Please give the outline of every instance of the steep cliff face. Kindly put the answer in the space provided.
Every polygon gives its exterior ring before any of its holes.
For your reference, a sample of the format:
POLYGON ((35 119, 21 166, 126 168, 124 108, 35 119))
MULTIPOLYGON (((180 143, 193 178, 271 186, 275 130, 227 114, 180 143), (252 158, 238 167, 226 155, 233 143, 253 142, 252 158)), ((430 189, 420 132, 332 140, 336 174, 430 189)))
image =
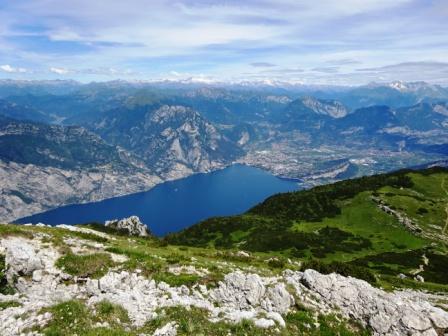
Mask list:
POLYGON ((333 100, 321 100, 311 97, 306 97, 302 99, 302 103, 311 110, 315 113, 329 116, 333 118, 341 118, 346 116, 350 111, 341 103, 337 101, 333 100))
POLYGON ((138 169, 132 172, 126 171, 116 171, 107 166, 88 169, 66 169, 13 162, 0 161, 0 177, 2 184, 0 191, 0 219, 6 222, 48 210, 62 205, 97 201, 116 196, 148 190, 162 181, 159 177, 143 170, 138 169))
POLYGON ((194 172, 206 172, 228 164, 242 154, 242 150, 234 143, 221 133, 214 125, 207 121, 194 110, 185 106, 173 105, 152 105, 136 107, 130 110, 121 109, 105 113, 94 122, 93 130, 111 143, 119 145, 140 156, 148 166, 153 167, 157 173, 168 179, 172 178, 181 177, 194 172))
POLYGON ((124 194, 147 190, 161 181, 159 177, 146 167, 140 159, 122 149, 108 145, 99 137, 80 127, 66 127, 11 120, 6 118, 0 118, 0 176, 2 183, 0 191, 0 220, 8 221, 66 204, 93 201, 124 194))

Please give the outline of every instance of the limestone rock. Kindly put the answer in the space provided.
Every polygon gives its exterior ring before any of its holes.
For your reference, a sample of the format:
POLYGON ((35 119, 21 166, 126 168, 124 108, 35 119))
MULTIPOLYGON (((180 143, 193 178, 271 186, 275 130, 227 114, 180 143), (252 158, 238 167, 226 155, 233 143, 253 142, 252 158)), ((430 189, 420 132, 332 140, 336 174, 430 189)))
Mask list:
POLYGON ((424 280, 424 278, 420 275, 418 275, 414 277, 415 281, 422 282, 423 284, 424 280))
POLYGON ((177 334, 177 329, 178 325, 174 321, 168 323, 164 326, 158 329, 154 332, 153 336, 176 336, 177 334))
POLYGON ((113 220, 105 222, 105 226, 115 229, 120 230, 126 231, 132 236, 138 236, 145 237, 150 235, 149 228, 140 221, 139 217, 135 216, 131 216, 120 220, 113 220))
POLYGON ((428 301, 412 300, 408 295, 403 295, 399 292, 389 293, 373 287, 365 281, 336 274, 323 275, 313 270, 306 270, 301 276, 300 282, 309 290, 320 297, 321 301, 337 307, 347 317, 353 318, 372 329, 374 335, 437 335, 436 329, 446 330, 448 313, 441 309, 433 306, 428 301))
POLYGON ((235 256, 245 258, 250 258, 250 254, 248 252, 242 251, 237 251, 235 254, 235 256))
POLYGON ((33 245, 29 244, 25 239, 15 238, 11 238, 13 239, 3 241, 3 245, 5 249, 6 253, 5 258, 5 262, 7 271, 8 281, 11 283, 14 277, 25 275, 31 275, 34 271, 42 269, 45 266, 41 259, 38 255, 33 245))
MULTIPOLYGON (((173 287, 144 276, 142 270, 133 272, 112 270, 99 279, 87 278, 85 282, 66 282, 67 276, 54 265, 60 254, 54 246, 42 242, 43 237, 36 234, 32 240, 19 237, 0 238, 0 253, 5 255, 8 276, 13 279, 17 295, 0 295, 0 301, 17 301, 21 306, 0 310, 0 325, 4 334, 15 336, 24 334, 24 330, 46 323, 52 317, 50 313, 41 314, 42 309, 66 300, 81 299, 91 307, 104 300, 122 306, 128 313, 133 327, 143 326, 146 322, 157 317, 158 310, 170 307, 195 307, 205 311, 210 322, 226 321, 232 323, 250 320, 259 328, 282 328, 286 326, 284 317, 297 301, 308 308, 322 314, 337 313, 347 318, 359 321, 363 325, 371 329, 374 336, 412 335, 417 336, 445 335, 448 330, 448 313, 430 303, 447 299, 436 294, 407 290, 390 293, 374 287, 364 281, 335 274, 324 275, 312 270, 301 272, 287 270, 281 276, 267 277, 245 271, 238 270, 226 275, 216 289, 201 285, 173 287), (294 296, 289 292, 295 291, 294 296)), ((158 329, 154 334, 158 336, 174 336, 177 332, 177 324, 173 321, 158 329)), ((181 273, 191 269, 175 269, 181 273)), ((97 248, 101 250, 106 247, 102 245, 97 248)))
POLYGON ((275 322, 274 321, 269 319, 262 318, 257 320, 256 320, 254 324, 258 327, 264 329, 266 329, 275 326, 275 322))
POLYGON ((267 290, 266 297, 263 302, 262 306, 266 311, 273 312, 277 312, 282 314, 286 313, 289 309, 294 303, 294 299, 288 291, 287 291, 284 283, 278 283, 273 287, 269 287, 267 290))
POLYGON ((32 275, 32 280, 35 282, 41 282, 42 280, 43 274, 42 270, 38 269, 40 270, 35 270, 32 275))
POLYGON ((255 274, 245 274, 242 272, 238 271, 226 275, 224 281, 220 283, 220 286, 210 295, 217 301, 225 303, 242 310, 247 309, 258 304, 265 293, 266 289, 260 277, 255 274))

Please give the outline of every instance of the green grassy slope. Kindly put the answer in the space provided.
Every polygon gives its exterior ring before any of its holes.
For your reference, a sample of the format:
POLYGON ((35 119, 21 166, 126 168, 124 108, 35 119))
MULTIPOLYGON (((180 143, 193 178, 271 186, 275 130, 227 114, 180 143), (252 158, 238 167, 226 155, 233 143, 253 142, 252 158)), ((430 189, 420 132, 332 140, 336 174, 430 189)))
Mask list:
POLYGON ((270 253, 281 256, 298 258, 305 261, 317 259, 325 263, 343 262, 352 266, 368 268, 390 282, 395 282, 396 274, 403 273, 412 279, 422 264, 423 270, 418 273, 428 281, 440 284, 448 284, 448 272, 444 266, 448 264, 447 248, 448 236, 448 170, 441 167, 417 171, 408 170, 344 181, 303 191, 274 195, 244 214, 231 217, 211 218, 181 232, 166 237, 167 243, 203 247, 229 248, 270 253))
MULTIPOLYGON (((299 270, 297 263, 284 261, 275 263, 269 262, 272 255, 260 252, 253 253, 247 256, 240 256, 230 251, 222 251, 211 248, 202 248, 166 245, 156 237, 130 237, 112 229, 94 224, 80 226, 108 233, 109 237, 100 237, 94 234, 55 228, 5 224, 0 224, 0 240, 19 236, 28 239, 43 237, 42 246, 55 248, 61 255, 54 266, 73 276, 98 279, 110 270, 137 272, 143 277, 174 286, 184 285, 191 288, 198 284, 213 288, 219 285, 225 275, 238 269, 248 273, 271 277, 280 275, 284 269, 299 270), (170 268, 183 266, 207 271, 200 274, 191 274, 185 271, 178 274, 170 273, 170 268), (74 252, 71 245, 67 245, 67 239, 74 241, 80 239, 85 252, 74 252), (88 248, 89 244, 101 243, 105 249, 88 248), (121 261, 113 261, 109 253, 125 258, 121 261)), ((206 310, 193 307, 174 306, 169 308, 159 308, 156 316, 149 320, 142 326, 131 325, 127 310, 122 307, 105 300, 89 306, 84 298, 57 303, 53 306, 43 307, 40 313, 49 312, 53 315, 48 323, 32 327, 31 331, 35 331, 47 336, 62 335, 111 336, 126 336, 151 335, 159 328, 174 320, 179 325, 177 335, 192 335, 225 336, 229 335, 252 336, 277 335, 283 336, 302 335, 340 335, 353 336, 370 335, 369 331, 362 328, 356 321, 345 319, 333 314, 327 315, 304 307, 298 304, 284 316, 286 324, 285 328, 274 327, 267 329, 257 328, 252 322, 245 320, 235 325, 224 321, 210 322, 210 313, 206 310), (106 326, 97 326, 106 322, 106 326)), ((6 275, 1 271, 5 269, 5 256, 0 253, 0 294, 13 294, 16 290, 6 282, 6 275)), ((0 302, 0 310, 22 305, 15 300, 0 302)), ((74 284, 77 280, 71 279, 66 284, 74 284)))

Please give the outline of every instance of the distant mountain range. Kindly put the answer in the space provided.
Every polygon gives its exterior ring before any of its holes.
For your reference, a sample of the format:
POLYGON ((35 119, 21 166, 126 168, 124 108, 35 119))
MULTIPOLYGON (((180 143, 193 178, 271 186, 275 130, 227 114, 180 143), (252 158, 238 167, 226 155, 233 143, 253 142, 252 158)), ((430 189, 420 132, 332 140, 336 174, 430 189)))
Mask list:
POLYGON ((352 87, 311 86, 276 83, 240 83, 132 82, 119 81, 84 84, 72 81, 24 81, 0 80, 0 174, 10 182, 2 190, 3 215, 7 220, 64 204, 104 198, 146 189, 161 181, 183 177, 194 173, 211 171, 238 162, 261 167, 281 176, 300 179, 309 185, 418 165, 445 159, 448 152, 448 88, 421 82, 415 83, 399 82, 352 87), (26 166, 43 173, 51 169, 79 174, 79 178, 64 178, 66 188, 44 188, 36 184, 30 193, 30 186, 22 183, 28 179, 26 166), (70 197, 82 177, 91 175, 92 170, 99 170, 101 177, 82 186, 76 197, 70 197), (127 176, 116 188, 106 181, 111 173, 117 178, 127 176), (43 189, 48 197, 43 202, 38 195, 43 189), (26 202, 18 196, 29 194, 26 202))

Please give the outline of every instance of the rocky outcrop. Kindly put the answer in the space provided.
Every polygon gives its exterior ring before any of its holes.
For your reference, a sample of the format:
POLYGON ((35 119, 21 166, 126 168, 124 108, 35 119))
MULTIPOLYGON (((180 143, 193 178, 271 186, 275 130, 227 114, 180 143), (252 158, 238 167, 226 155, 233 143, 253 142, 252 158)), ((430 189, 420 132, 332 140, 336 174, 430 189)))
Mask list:
MULTIPOLYGON (((312 270, 301 272, 288 270, 277 276, 269 277, 236 269, 230 272, 213 288, 198 284, 188 287, 184 285, 176 287, 144 276, 141 271, 122 271, 111 268, 107 274, 98 279, 86 278, 79 280, 54 266, 60 255, 56 248, 47 243, 49 237, 46 233, 36 232, 33 240, 19 237, 0 238, 0 253, 5 255, 7 276, 10 283, 19 291, 13 295, 0 295, 0 302, 15 300, 22 305, 0 310, 0 324, 7 335, 21 335, 25 329, 38 325, 43 325, 51 319, 51 314, 41 312, 43 308, 65 300, 76 299, 84 300, 91 307, 105 300, 121 306, 127 311, 133 326, 138 327, 157 317, 161 309, 178 306, 199 308, 205 311, 211 322, 226 321, 234 324, 249 319, 259 328, 282 328, 286 325, 284 316, 295 309, 296 303, 320 314, 339 313, 345 318, 355 320, 372 330, 373 335, 381 336, 410 335, 420 336, 443 335, 448 331, 448 313, 432 305, 424 293, 407 290, 388 293, 372 286, 364 281, 335 274, 324 275, 312 270)), ((157 329, 154 335, 174 336, 177 332, 177 322, 173 321, 157 329)), ((63 238, 69 248, 75 245, 86 245, 86 241, 73 236, 63 238), (75 239, 80 239, 79 244, 72 244, 75 239)), ((93 249, 108 253, 104 245, 91 242, 93 249)))
POLYGON ((4 242, 3 247, 5 250, 5 264, 7 271, 7 277, 9 282, 12 282, 15 277, 26 275, 31 275, 34 271, 42 269, 44 266, 44 262, 41 257, 39 257, 33 245, 26 242, 22 239, 13 239, 4 242))
POLYGON ((130 236, 136 236, 145 237, 150 235, 150 232, 147 226, 141 222, 138 216, 132 216, 119 220, 111 220, 105 222, 105 226, 115 229, 119 231, 123 231, 127 232, 130 236))
POLYGON ((195 286, 191 289, 185 286, 172 287, 163 282, 159 283, 134 273, 123 272, 119 273, 111 272, 99 280, 89 280, 86 285, 86 289, 89 296, 89 303, 93 304, 105 300, 121 305, 128 311, 131 318, 136 325, 142 325, 150 318, 155 316, 157 308, 177 306, 195 307, 207 310, 211 320, 216 322, 224 320, 236 323, 246 319, 253 320, 256 324, 267 328, 275 325, 284 326, 285 322, 281 314, 286 313, 294 301, 292 297, 286 290, 284 284, 275 283, 275 278, 262 278, 255 274, 247 274, 237 271, 226 276, 216 289, 208 289, 204 286, 195 286))
POLYGON ((399 223, 405 227, 406 229, 415 234, 421 234, 422 232, 421 228, 412 220, 404 214, 394 209, 393 209, 389 206, 381 199, 377 197, 372 197, 371 199, 376 203, 379 209, 386 213, 395 217, 399 223))
POLYGON ((320 310, 329 311, 336 308, 346 317, 353 318, 372 330, 374 335, 432 335, 436 336, 448 331, 448 312, 433 306, 429 302, 419 299, 412 299, 408 294, 404 295, 400 292, 388 293, 373 287, 364 281, 335 274, 323 275, 311 269, 304 272, 285 272, 286 281, 294 286, 298 296, 312 296, 315 302, 310 305, 320 310))

